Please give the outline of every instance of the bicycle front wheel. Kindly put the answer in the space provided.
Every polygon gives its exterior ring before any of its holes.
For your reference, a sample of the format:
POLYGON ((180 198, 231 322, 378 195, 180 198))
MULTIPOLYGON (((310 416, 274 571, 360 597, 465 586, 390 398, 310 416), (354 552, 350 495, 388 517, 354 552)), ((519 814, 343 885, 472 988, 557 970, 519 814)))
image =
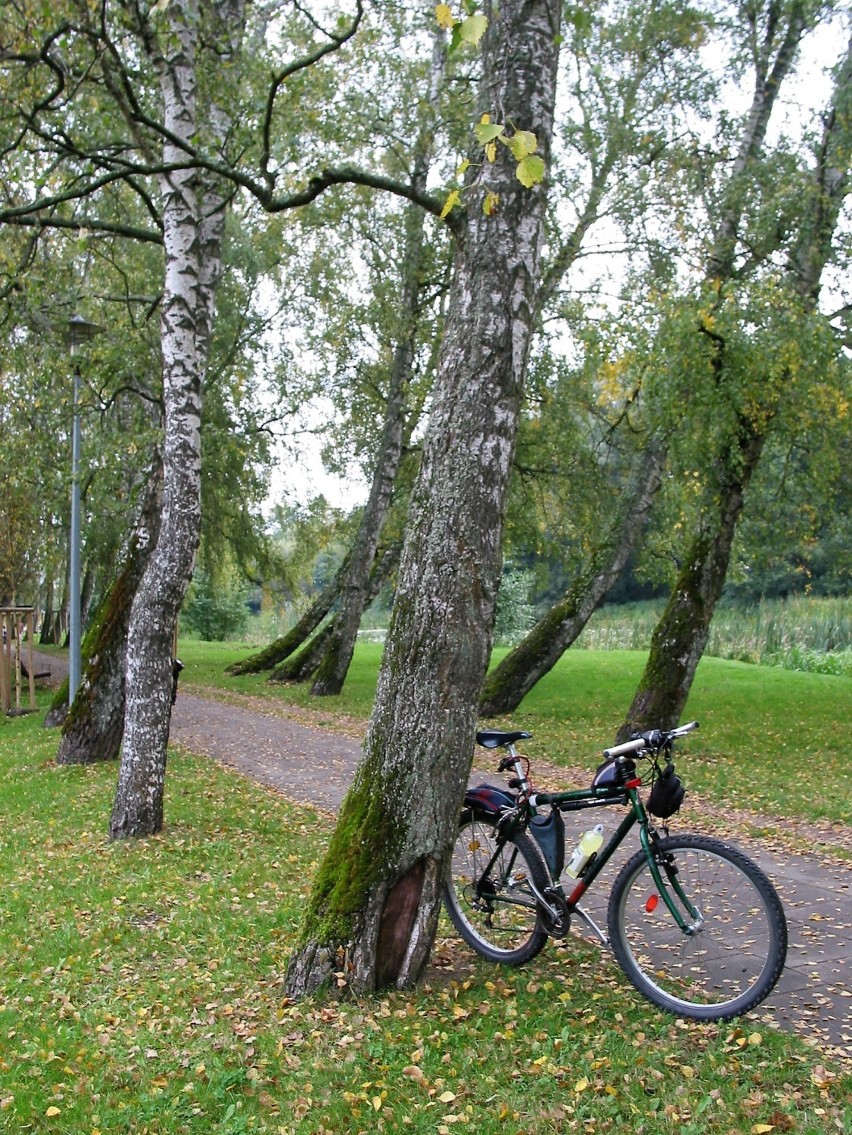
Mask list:
POLYGON ((688 928, 681 930, 657 889, 643 851, 636 854, 625 864, 615 881, 609 902, 608 924, 611 943, 618 962, 636 988, 658 1006, 679 1016, 703 1020, 725 1020, 741 1014, 758 1005, 773 989, 784 967, 787 945, 787 925, 780 899, 765 873, 743 853, 715 839, 691 834, 658 840, 660 873, 688 928))
POLYGON ((540 921, 536 898, 530 881, 542 892, 551 885, 548 870, 539 848, 529 835, 520 831, 500 846, 492 820, 465 811, 453 850, 450 878, 444 889, 444 901, 451 920, 461 936, 475 951, 489 960, 516 966, 528 962, 541 951, 548 939, 540 921))

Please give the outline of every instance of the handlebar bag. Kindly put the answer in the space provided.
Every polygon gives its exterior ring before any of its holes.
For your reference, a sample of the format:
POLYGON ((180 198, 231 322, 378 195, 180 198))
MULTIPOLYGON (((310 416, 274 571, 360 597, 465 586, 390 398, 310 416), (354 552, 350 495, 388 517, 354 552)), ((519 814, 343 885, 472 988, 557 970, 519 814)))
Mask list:
POLYGON ((660 819, 667 819, 676 813, 680 808, 685 796, 685 789, 671 762, 667 762, 665 768, 660 772, 653 785, 647 804, 648 811, 660 819))

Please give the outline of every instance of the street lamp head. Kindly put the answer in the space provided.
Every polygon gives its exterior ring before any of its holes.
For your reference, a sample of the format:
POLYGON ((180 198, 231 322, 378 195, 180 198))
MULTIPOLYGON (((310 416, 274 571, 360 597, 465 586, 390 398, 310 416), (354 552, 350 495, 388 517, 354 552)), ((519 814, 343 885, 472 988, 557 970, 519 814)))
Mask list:
POLYGON ((69 320, 66 335, 67 342, 72 352, 78 347, 83 345, 105 330, 102 326, 87 320, 78 314, 74 314, 69 320))

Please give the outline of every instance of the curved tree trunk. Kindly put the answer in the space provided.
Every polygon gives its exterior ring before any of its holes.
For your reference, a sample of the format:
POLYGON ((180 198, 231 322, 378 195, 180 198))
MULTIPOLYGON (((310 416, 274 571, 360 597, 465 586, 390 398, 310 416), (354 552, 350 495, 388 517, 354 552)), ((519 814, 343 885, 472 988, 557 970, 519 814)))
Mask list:
POLYGON ((565 594, 486 678, 480 700, 480 713, 486 717, 512 712, 531 689, 556 663, 581 633, 591 616, 617 581, 641 532, 660 486, 666 458, 665 452, 651 447, 642 461, 638 490, 633 493, 619 525, 596 551, 587 570, 576 579, 565 594))
MULTIPOLYGON (((166 757, 173 692, 172 646, 178 613, 192 574, 200 533, 200 444, 202 379, 210 344, 216 289, 221 273, 221 251, 228 195, 220 185, 207 183, 197 170, 179 168, 162 175, 165 275, 161 320, 165 422, 163 453, 163 505, 159 535, 132 605, 127 648, 125 736, 110 826, 112 839, 149 835, 162 828, 166 757)), ((202 12, 198 0, 172 0, 163 16, 169 25, 162 46, 153 48, 159 74, 169 141, 163 147, 164 162, 180 165, 184 155, 179 142, 191 143, 202 123, 197 106, 197 74, 202 12)), ((203 11, 212 24, 206 28, 208 49, 215 40, 220 66, 235 49, 243 24, 243 0, 232 0, 203 11)), ((216 137, 223 139, 230 123, 214 104, 204 108, 207 128, 216 137)))
POLYGON ((83 677, 75 699, 64 720, 57 758, 57 764, 87 764, 118 758, 124 730, 126 643, 132 603, 156 537, 159 520, 159 475, 152 474, 145 484, 139 515, 121 568, 82 643, 83 677))
MULTIPOLYGON (((293 997, 314 990, 334 972, 344 971, 353 989, 366 990, 416 982, 428 958, 436 930, 442 882, 472 757, 479 690, 489 656, 501 562, 502 524, 539 284, 545 198, 543 185, 526 191, 515 176, 515 163, 501 146, 494 161, 472 166, 465 194, 468 213, 455 223, 458 244, 431 419, 414 494, 393 615, 363 756, 308 903, 301 944, 291 960, 286 986, 293 997), (499 196, 499 210, 487 217, 481 206, 488 191, 499 196)), ((483 41, 480 111, 536 133, 545 162, 549 156, 553 120, 561 4, 554 0, 503 0, 499 9, 487 3, 488 29, 483 41)))
POLYGON ((348 559, 348 556, 333 578, 324 588, 305 613, 289 631, 261 650, 245 659, 230 665, 226 670, 227 674, 235 676, 263 672, 275 668, 302 646, 327 615, 334 605, 340 593, 342 576, 348 559))
MULTIPOLYGON (((752 408, 751 416, 737 415, 735 436, 715 461, 700 529, 692 540, 665 611, 653 635, 649 659, 618 739, 625 740, 632 732, 651 727, 669 728, 677 724, 686 703, 695 672, 708 640, 710 624, 725 583, 736 527, 744 505, 744 494, 758 464, 770 427, 785 391, 774 383, 766 383, 763 404, 752 408)), ((852 134, 852 36, 844 63, 838 72, 831 109, 826 116, 822 141, 817 151, 809 200, 804 204, 800 230, 789 255, 787 268, 797 305, 790 308, 791 325, 815 310, 823 274, 844 197, 848 191, 852 134)), ((724 342, 716 342, 716 383, 725 383, 724 342)), ((726 242, 737 227, 726 222, 721 229, 726 242)), ((714 270, 726 261, 720 253, 710 265, 714 270)))
POLYGON ((716 510, 708 507, 699 530, 693 538, 670 599, 653 633, 649 659, 626 720, 619 731, 618 740, 624 741, 635 731, 650 727, 671 728, 678 723, 687 699, 697 665, 707 644, 712 617, 723 591, 738 521, 742 512, 747 486, 758 464, 767 434, 741 419, 741 433, 735 446, 718 459, 718 476, 714 479, 720 508, 716 510))
POLYGON ((323 627, 297 652, 278 665, 266 680, 271 683, 302 683, 310 680, 320 664, 333 634, 337 616, 336 615, 323 627))
MULTIPOLYGON (((303 682, 309 680, 329 657, 333 659, 341 641, 337 633, 337 623, 341 615, 337 614, 306 646, 276 667, 268 679, 269 682, 303 682)), ((395 544, 390 547, 379 562, 374 565, 363 599, 363 608, 367 607, 378 594, 385 581, 397 565, 401 551, 401 544, 395 544)))

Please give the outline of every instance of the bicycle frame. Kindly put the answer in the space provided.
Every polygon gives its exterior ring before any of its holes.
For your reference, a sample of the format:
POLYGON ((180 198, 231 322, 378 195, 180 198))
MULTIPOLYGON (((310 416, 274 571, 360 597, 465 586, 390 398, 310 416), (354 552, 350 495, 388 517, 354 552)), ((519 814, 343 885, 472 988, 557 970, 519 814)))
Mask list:
POLYGON ((669 911, 681 930, 688 935, 695 934, 695 922, 700 919, 700 913, 688 900, 677 880, 677 876, 667 871, 668 886, 664 880, 652 845, 654 829, 637 791, 642 781, 637 778, 635 782, 629 782, 622 788, 611 788, 569 791, 564 793, 544 794, 536 793, 532 799, 536 808, 541 804, 555 806, 561 811, 575 811, 585 808, 629 803, 630 809, 608 841, 589 861, 566 900, 570 913, 576 912, 580 900, 604 868, 634 825, 639 824, 639 840, 655 884, 669 911), (684 919, 672 895, 673 890, 692 919, 691 923, 684 919))
MULTIPOLYGON (((553 793, 532 792, 514 745, 509 745, 507 758, 501 764, 501 769, 513 766, 521 793, 514 808, 503 812, 499 826, 501 838, 492 863, 498 857, 505 841, 520 827, 532 832, 531 821, 541 807, 548 805, 562 813, 615 805, 629 805, 628 811, 608 841, 587 863, 569 894, 565 894, 559 879, 553 879, 553 895, 540 895, 530 880, 537 901, 552 923, 560 924, 560 913, 550 904, 553 898, 565 906, 567 915, 577 914, 606 945, 607 937, 579 905, 580 901, 606 866, 633 827, 639 824, 639 840, 655 885, 667 908, 681 931, 688 936, 695 934, 701 923, 701 913, 690 903, 678 882, 676 873, 660 867, 653 846, 655 831, 638 793, 642 780, 634 775, 621 784, 553 793), (683 917, 676 898, 688 915, 688 920, 683 917)), ((481 797, 474 802, 481 808, 481 797)))

